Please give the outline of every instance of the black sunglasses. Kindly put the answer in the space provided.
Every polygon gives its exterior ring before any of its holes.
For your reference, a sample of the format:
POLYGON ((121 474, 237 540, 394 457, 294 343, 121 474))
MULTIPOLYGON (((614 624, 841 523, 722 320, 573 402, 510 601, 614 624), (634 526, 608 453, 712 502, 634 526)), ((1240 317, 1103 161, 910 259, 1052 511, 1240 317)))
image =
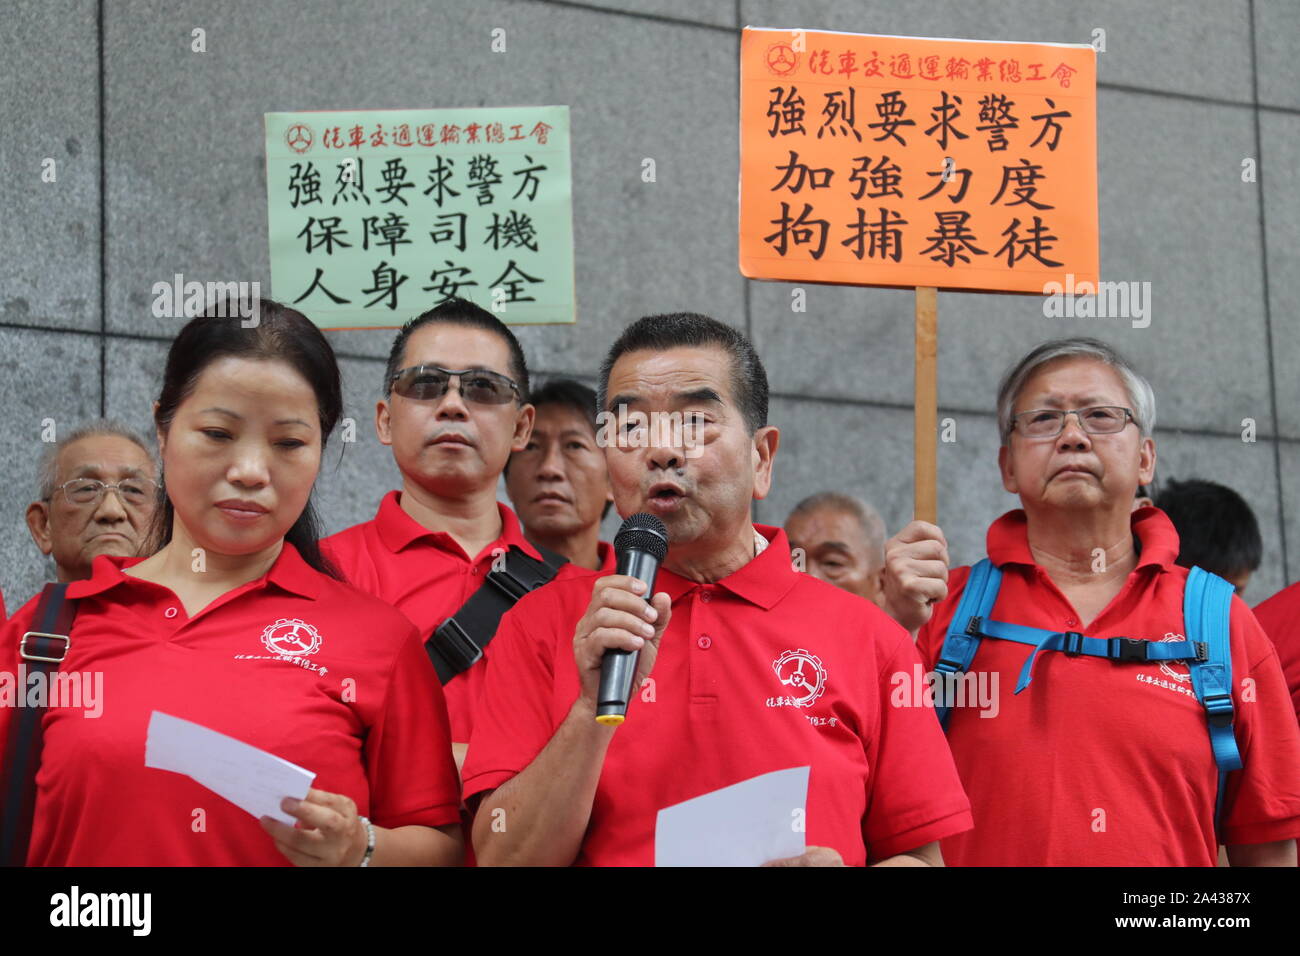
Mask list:
POLYGON ((415 400, 437 400, 447 393, 453 376, 458 379, 461 397, 468 401, 488 405, 501 405, 516 399, 522 401, 518 385, 508 377, 485 369, 452 370, 433 365, 421 365, 399 370, 390 381, 390 390, 403 397, 415 400))

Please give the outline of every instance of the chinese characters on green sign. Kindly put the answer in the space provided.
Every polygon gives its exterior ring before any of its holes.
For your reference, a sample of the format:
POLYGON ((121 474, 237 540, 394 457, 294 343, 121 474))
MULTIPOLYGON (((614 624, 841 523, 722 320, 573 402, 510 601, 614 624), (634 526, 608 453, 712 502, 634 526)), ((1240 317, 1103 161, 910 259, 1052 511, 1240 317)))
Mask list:
POLYGON ((575 306, 568 106, 390 111, 271 113, 265 115, 269 237, 273 293, 277 299, 301 309, 323 328, 393 327, 455 295, 474 301, 510 324, 574 322, 575 306))

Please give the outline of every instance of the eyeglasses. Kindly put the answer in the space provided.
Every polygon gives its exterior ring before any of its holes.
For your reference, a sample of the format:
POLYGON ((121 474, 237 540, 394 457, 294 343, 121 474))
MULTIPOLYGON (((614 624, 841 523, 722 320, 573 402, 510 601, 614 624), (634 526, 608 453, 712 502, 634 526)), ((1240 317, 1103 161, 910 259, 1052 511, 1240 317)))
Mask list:
POLYGON ((154 501, 158 485, 150 479, 133 477, 114 484, 107 484, 97 479, 83 478, 73 479, 58 486, 55 490, 62 490, 69 501, 78 505, 98 505, 109 488, 116 491, 124 504, 133 508, 140 508, 154 501))
POLYGON ((1026 411, 1013 416, 1012 431, 1018 423, 1022 435, 1033 438, 1054 438, 1063 432, 1067 415, 1075 415, 1084 431, 1090 434, 1111 434, 1121 432, 1130 421, 1136 421, 1132 413, 1128 408, 1116 406, 1095 406, 1073 410, 1042 409, 1026 411))
POLYGON ((400 370, 390 379, 390 389, 400 396, 415 400, 437 400, 447 393, 452 377, 457 378, 461 397, 468 401, 488 405, 501 405, 520 398, 520 389, 515 382, 506 376, 484 369, 453 370, 431 365, 422 365, 400 370))

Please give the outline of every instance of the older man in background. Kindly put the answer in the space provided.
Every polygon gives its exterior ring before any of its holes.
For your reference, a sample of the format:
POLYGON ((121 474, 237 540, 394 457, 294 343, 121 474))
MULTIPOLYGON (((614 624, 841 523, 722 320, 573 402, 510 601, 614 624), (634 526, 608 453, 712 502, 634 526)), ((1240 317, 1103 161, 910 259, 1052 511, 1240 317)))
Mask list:
POLYGON ((802 560, 802 569, 824 581, 880 605, 883 595, 886 530, 884 522, 874 508, 855 496, 833 491, 823 491, 803 499, 792 510, 784 525, 794 557, 802 560))
POLYGON ((136 556, 147 534, 157 499, 156 469, 153 456, 141 437, 121 423, 101 419, 78 428, 44 450, 38 466, 39 497, 27 507, 26 521, 33 540, 44 555, 52 557, 59 583, 90 578, 92 561, 100 555, 136 556))
POLYGON ((599 540, 601 522, 613 504, 604 451, 598 440, 596 392, 576 380, 550 379, 529 397, 536 411, 533 429, 523 449, 512 452, 505 470, 506 489, 529 541, 566 557, 575 569, 612 571, 616 565, 611 544, 599 540))

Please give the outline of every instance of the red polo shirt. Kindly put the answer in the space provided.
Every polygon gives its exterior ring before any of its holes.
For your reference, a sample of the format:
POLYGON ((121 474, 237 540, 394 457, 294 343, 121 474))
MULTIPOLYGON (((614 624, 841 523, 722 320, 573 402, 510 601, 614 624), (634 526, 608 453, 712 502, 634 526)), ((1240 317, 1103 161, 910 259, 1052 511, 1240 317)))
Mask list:
MULTIPOLYGON (((254 817, 183 775, 144 767, 146 730, 154 709, 209 727, 316 772, 315 788, 349 796, 377 826, 448 826, 459 821, 459 794, 445 710, 435 674, 410 623, 388 605, 313 570, 287 541, 268 573, 223 595, 191 618, 171 589, 122 573, 143 559, 101 555, 92 563, 92 577, 69 585, 67 595, 81 600, 61 674, 79 673, 86 688, 99 684, 102 693, 47 710, 29 865, 121 866, 289 865, 254 817)), ((0 669, 17 674, 19 637, 31 627, 39 597, 28 602, 0 631, 0 669)), ((0 746, 19 710, 0 706, 0 746)))
POLYGON ((565 563, 557 575, 557 579, 562 580, 567 578, 594 575, 601 576, 616 573, 617 567, 617 560, 612 544, 598 540, 597 547, 599 566, 594 570, 577 565, 572 562, 565 563))
POLYGON ((600 563, 599 573, 603 575, 616 572, 617 564, 616 556, 611 544, 603 541, 599 541, 597 546, 600 563))
MULTIPOLYGON (((1014 695, 1019 673, 1032 647, 986 637, 973 660, 972 675, 998 691, 996 717, 984 718, 979 707, 956 707, 949 713, 948 740, 974 811, 975 829, 943 841, 943 857, 949 865, 1082 865, 1215 866, 1217 854, 1214 820, 1217 780, 1204 710, 1195 698, 1186 665, 1126 663, 1047 650, 1039 655, 1029 688, 1014 695)), ((1017 509, 996 520, 987 534, 988 555, 1004 572, 993 620, 1058 631, 1073 630, 1094 637, 1123 636, 1157 641, 1186 639, 1182 609, 1186 569, 1173 564, 1179 549, 1176 530, 1162 511, 1148 507, 1133 513, 1132 528, 1141 545, 1139 562, 1120 592, 1088 627, 1030 553, 1025 513, 1017 509)), ((1230 617, 1236 737, 1245 769, 1230 774, 1225 797, 1223 841, 1230 845, 1277 841, 1300 835, 1300 736, 1274 650, 1245 603, 1234 597, 1230 617)), ((918 649, 932 668, 970 571, 958 567, 950 575, 948 596, 919 634, 918 649)))
MULTIPOLYGON (((698 584, 661 569, 655 588, 672 596, 672 614, 649 684, 631 704, 607 751, 578 864, 653 865, 656 814, 661 809, 767 772, 810 764, 806 844, 835 848, 851 866, 909 850, 971 827, 971 816, 938 723, 930 707, 890 707, 891 677, 920 667, 909 635, 871 603, 792 569, 788 541, 782 529, 757 525, 771 545, 743 567, 714 584, 698 584)), ((576 626, 590 602, 593 578, 558 581, 527 596, 503 620, 464 769, 466 797, 498 787, 528 766, 549 741, 580 692, 572 645, 576 626)))
POLYGON ((1300 719, 1300 582, 1286 588, 1256 607, 1254 613, 1261 626, 1274 643, 1291 695, 1293 706, 1298 719, 1300 719))
MULTIPOLYGON (((533 545, 526 540, 514 511, 504 504, 497 504, 503 527, 501 535, 471 559, 451 535, 426 529, 400 507, 400 492, 392 491, 383 498, 375 518, 344 530, 323 540, 321 547, 352 584, 396 607, 415 625, 424 641, 449 617, 455 614, 483 584, 497 551, 515 545, 532 558, 543 560, 533 545)), ((473 712, 494 647, 488 646, 483 658, 468 670, 454 677, 444 688, 453 742, 468 742, 473 725, 473 712)))

